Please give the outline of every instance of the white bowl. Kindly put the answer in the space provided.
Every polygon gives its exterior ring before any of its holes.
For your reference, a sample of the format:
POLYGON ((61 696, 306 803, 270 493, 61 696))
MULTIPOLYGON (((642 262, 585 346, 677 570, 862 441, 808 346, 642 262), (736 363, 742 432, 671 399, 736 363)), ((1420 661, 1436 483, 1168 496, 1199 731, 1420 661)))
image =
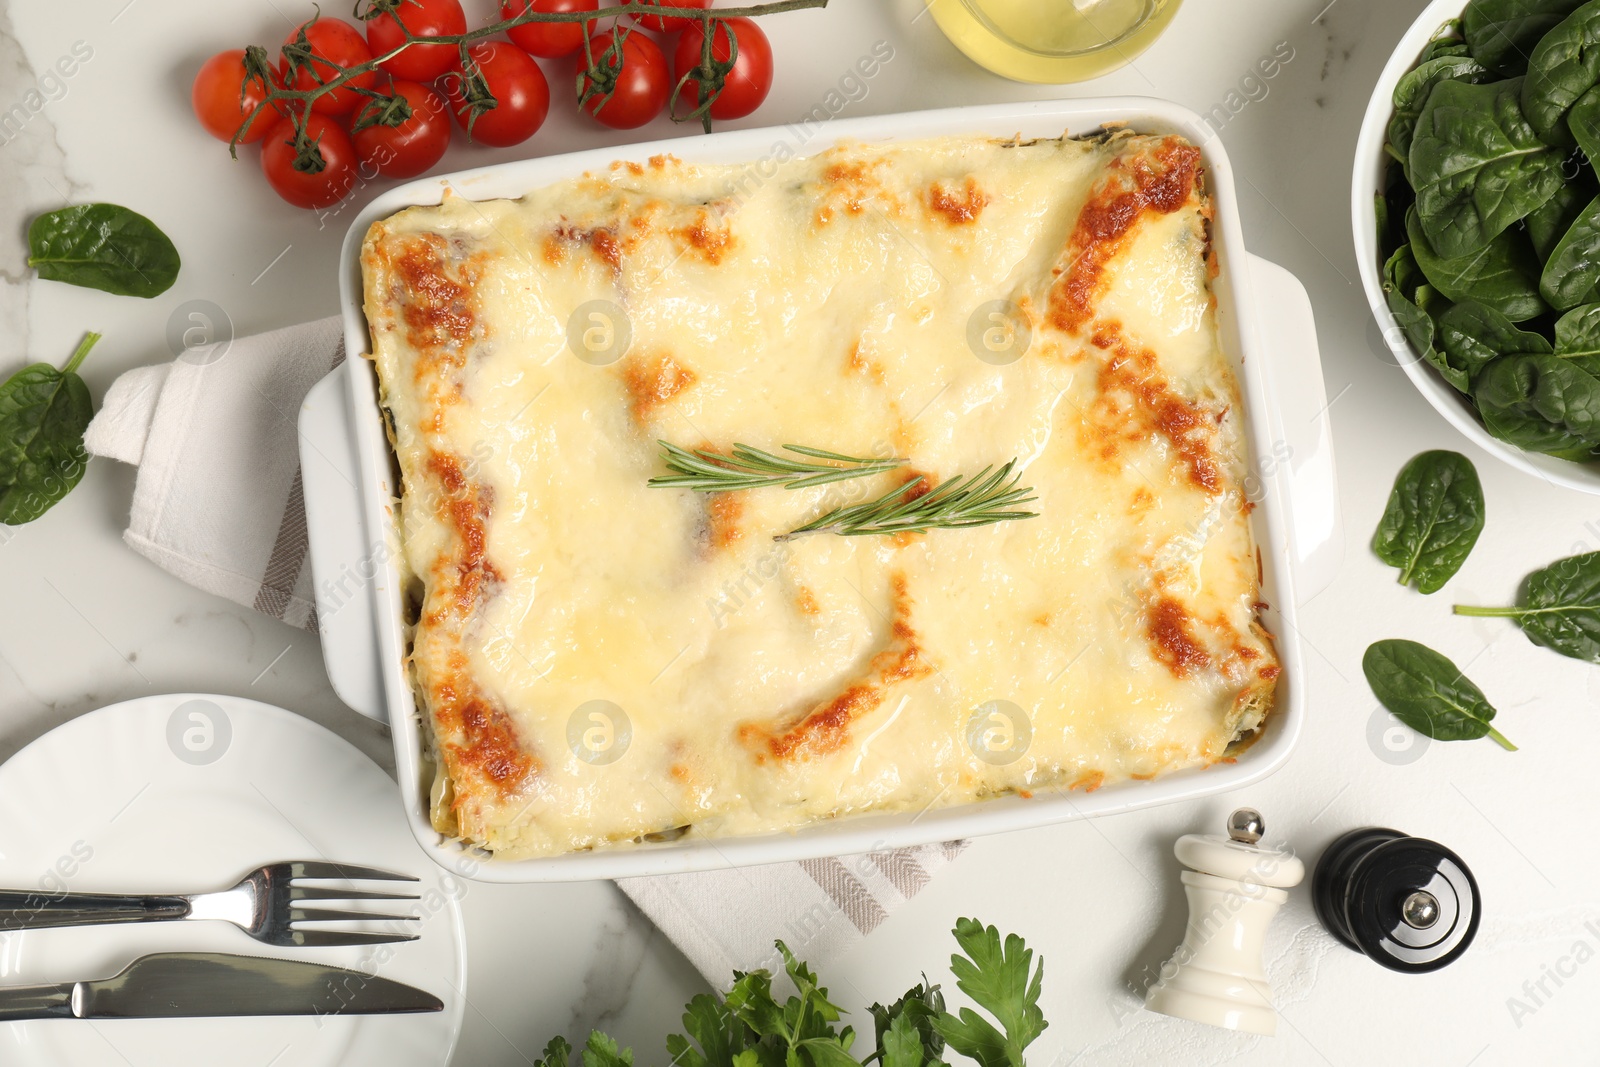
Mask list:
POLYGON ((1382 288, 1382 263, 1378 247, 1375 196, 1382 189, 1389 158, 1385 151, 1388 124, 1393 112, 1392 97, 1398 81, 1414 67, 1430 39, 1449 21, 1460 16, 1467 0, 1436 0, 1425 9, 1402 38, 1380 76, 1365 115, 1356 148, 1352 190, 1352 208, 1355 250, 1362 282, 1373 313, 1394 356, 1419 391, 1446 420, 1484 450, 1516 468, 1551 483, 1593 494, 1600 494, 1600 463, 1578 463, 1529 452, 1498 440, 1489 433, 1466 397, 1454 389, 1408 344, 1404 332, 1388 308, 1382 288))

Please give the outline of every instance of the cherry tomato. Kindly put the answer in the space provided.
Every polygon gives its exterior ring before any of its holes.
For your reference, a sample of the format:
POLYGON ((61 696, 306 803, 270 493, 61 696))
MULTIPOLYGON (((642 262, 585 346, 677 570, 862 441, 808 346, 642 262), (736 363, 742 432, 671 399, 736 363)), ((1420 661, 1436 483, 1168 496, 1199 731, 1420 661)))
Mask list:
POLYGON ((469 54, 497 102, 497 107, 479 113, 475 120, 465 98, 462 74, 455 72, 446 76, 442 82, 456 119, 474 141, 496 147, 512 146, 525 141, 540 128, 548 113, 549 89, 543 72, 528 54, 508 41, 488 41, 470 45, 469 54))
MULTIPOLYGON (((712 102, 709 113, 714 120, 726 120, 742 118, 754 112, 766 98, 773 81, 773 59, 770 44, 764 32, 749 18, 732 18, 713 23, 713 60, 726 63, 730 52, 729 35, 736 37, 738 48, 732 69, 725 76, 722 91, 712 102)), ((675 81, 696 68, 701 61, 705 34, 700 26, 694 25, 683 31, 675 53, 675 81)), ((685 84, 680 98, 690 110, 698 104, 698 83, 692 79, 685 84)))
MULTIPOLYGON (((697 19, 685 17, 658 15, 642 15, 634 17, 635 21, 646 28, 660 33, 671 33, 699 23, 697 19)), ((682 8, 710 9, 713 5, 713 0, 657 0, 661 5, 682 8)))
MULTIPOLYGON (((404 0, 394 13, 387 13, 366 21, 366 40, 374 57, 383 55, 404 44, 405 36, 400 23, 414 36, 429 37, 464 34, 467 30, 467 21, 460 0, 404 0)), ((459 52, 455 45, 414 44, 391 59, 380 63, 380 68, 397 78, 421 82, 431 81, 455 67, 459 52)))
MULTIPOLYGON (((344 68, 371 61, 372 54, 360 32, 348 23, 336 19, 318 18, 302 25, 312 52, 312 65, 324 80, 330 80, 344 68)), ((355 109, 365 99, 350 86, 372 89, 376 82, 376 73, 368 71, 343 87, 317 97, 313 104, 313 111, 326 114, 343 115, 355 109)), ((291 88, 301 91, 313 90, 319 83, 309 70, 303 68, 296 72, 291 88)), ((299 27, 286 38, 286 43, 292 43, 298 38, 299 27)), ((287 61, 279 71, 288 82, 287 61)))
POLYGON ((351 190, 357 178, 355 150, 350 138, 338 121, 325 115, 314 113, 308 117, 307 134, 318 145, 325 163, 324 169, 314 174, 295 171, 294 127, 291 120, 283 118, 277 120, 264 140, 261 161, 262 170, 272 188, 285 200, 300 208, 320 208, 334 205, 351 190))
POLYGON ((359 162, 390 178, 408 178, 420 175, 435 165, 443 156, 450 142, 451 131, 447 100, 432 87, 416 82, 397 80, 392 84, 392 93, 404 98, 411 105, 412 113, 401 125, 393 127, 381 124, 365 126, 353 132, 352 139, 359 162))
MULTIPOLYGON (((246 80, 243 49, 234 49, 219 53, 206 61, 197 73, 192 90, 192 104, 197 117, 208 133, 225 142, 229 142, 245 119, 260 107, 268 92, 259 79, 246 80)), ((240 138, 241 143, 253 143, 263 138, 277 116, 263 115, 256 119, 244 136, 240 138)))
MULTIPOLYGON (((560 58, 580 50, 586 32, 585 24, 579 22, 557 23, 543 23, 533 22, 514 27, 507 31, 510 40, 533 55, 544 58, 560 58)), ((530 8, 538 12, 555 13, 598 10, 600 0, 504 0, 501 9, 501 20, 514 18, 530 8)))
MULTIPOLYGON (((618 129, 632 129, 647 123, 662 111, 670 97, 671 87, 666 60, 658 46, 642 34, 614 29, 594 36, 589 43, 599 77, 594 94, 582 105, 582 109, 604 125, 618 129), (608 54, 615 39, 622 39, 621 68, 613 72, 608 54)), ((590 92, 594 83, 589 73, 582 73, 580 95, 590 92)))

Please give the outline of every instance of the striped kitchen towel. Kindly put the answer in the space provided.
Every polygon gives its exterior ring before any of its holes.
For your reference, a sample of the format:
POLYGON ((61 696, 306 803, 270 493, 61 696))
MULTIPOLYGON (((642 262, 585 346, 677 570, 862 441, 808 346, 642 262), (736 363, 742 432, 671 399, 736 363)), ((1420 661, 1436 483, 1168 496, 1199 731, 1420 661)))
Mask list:
MULTIPOLYGON (((331 318, 262 335, 189 349, 171 363, 131 370, 114 381, 85 437, 89 453, 138 466, 126 541, 130 546, 185 582, 296 626, 317 631, 299 460, 298 414, 308 390, 345 358, 339 319, 331 318)), ((783 970, 773 944, 779 938, 815 968, 825 967, 861 940, 959 854, 965 843, 953 843, 747 868, 623 880, 618 884, 717 989, 726 988, 734 970, 783 970)))
POLYGON ((674 943, 715 989, 727 989, 735 970, 782 972, 783 966, 773 942, 778 939, 815 970, 822 971, 888 918, 889 912, 920 892, 937 872, 961 854, 966 842, 954 841, 920 847, 743 868, 619 880, 617 884, 674 943))

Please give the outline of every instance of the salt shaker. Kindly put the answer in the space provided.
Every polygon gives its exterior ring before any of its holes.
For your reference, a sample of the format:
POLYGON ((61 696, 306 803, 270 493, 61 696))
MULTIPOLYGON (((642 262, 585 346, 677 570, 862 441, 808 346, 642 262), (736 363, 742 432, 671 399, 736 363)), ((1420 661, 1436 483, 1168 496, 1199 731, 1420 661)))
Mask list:
POLYGON ((1277 1017, 1263 965, 1263 943, 1271 920, 1288 897, 1286 890, 1302 882, 1305 865, 1292 854, 1259 845, 1265 825, 1258 811, 1244 807, 1230 814, 1227 836, 1189 834, 1179 838, 1173 851, 1189 869, 1181 873, 1190 912, 1185 937, 1146 995, 1145 1006, 1151 1011, 1235 1030, 1265 1035, 1274 1035, 1277 1017))

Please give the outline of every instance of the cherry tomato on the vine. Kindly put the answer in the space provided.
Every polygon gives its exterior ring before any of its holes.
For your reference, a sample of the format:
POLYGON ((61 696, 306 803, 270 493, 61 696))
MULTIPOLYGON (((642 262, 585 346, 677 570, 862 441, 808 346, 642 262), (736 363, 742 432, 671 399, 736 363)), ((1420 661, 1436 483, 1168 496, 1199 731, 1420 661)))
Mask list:
MULTIPOLYGON (((769 40, 752 19, 735 17, 712 23, 712 53, 714 61, 726 63, 730 54, 729 39, 732 34, 737 40, 737 54, 731 70, 725 75, 722 90, 711 103, 710 116, 718 121, 742 118, 754 112, 766 98, 773 81, 773 58, 769 40)), ((684 31, 678 43, 674 59, 674 81, 695 70, 702 60, 705 32, 695 24, 684 31)), ((691 78, 684 86, 680 97, 682 110, 687 111, 698 105, 698 82, 691 78)))
MULTIPOLYGON (((580 49, 587 30, 583 22, 548 23, 533 22, 513 27, 506 32, 513 42, 533 55, 544 58, 558 58, 570 55, 580 49)), ((535 11, 545 13, 560 13, 598 10, 600 0, 504 0, 501 6, 501 19, 507 20, 522 14, 531 7, 535 11)))
MULTIPOLYGON (((633 17, 637 23, 655 32, 668 33, 676 32, 690 26, 698 24, 698 20, 691 17, 656 15, 642 15, 633 17)), ((663 6, 682 8, 691 8, 708 9, 712 7, 714 0, 656 0, 663 6)))
MULTIPOLYGON (((396 80, 392 86, 393 94, 403 97, 411 107, 411 115, 398 126, 375 124, 353 130, 352 139, 359 162, 390 178, 409 178, 422 174, 435 165, 445 153, 451 139, 451 128, 446 99, 432 87, 412 81, 396 80)), ((358 112, 355 119, 359 122, 365 112, 358 112)))
MULTIPOLYGON (((295 43, 302 27, 312 51, 312 66, 324 81, 331 80, 346 68, 370 61, 372 54, 360 32, 348 23, 333 18, 317 18, 292 31, 286 39, 285 44, 295 43)), ((319 113, 341 115, 349 113, 366 99, 354 88, 372 88, 376 81, 376 72, 368 71, 346 85, 316 98, 311 109, 319 113)), ((309 69, 301 68, 295 74, 291 88, 298 91, 307 91, 316 88, 319 83, 309 69)), ((285 60, 281 72, 286 82, 289 74, 285 60)))
MULTIPOLYGON (((400 46, 406 39, 400 23, 415 37, 432 37, 464 34, 467 30, 467 21, 460 0, 403 0, 394 13, 387 13, 366 21, 366 40, 374 57, 381 56, 400 46)), ((414 44, 383 63, 379 67, 395 77, 420 82, 431 81, 453 68, 458 58, 458 48, 454 45, 414 44)))
MULTIPOLYGON (((215 54, 201 66, 192 87, 192 102, 195 113, 203 127, 213 136, 225 142, 231 141, 236 131, 251 114, 260 108, 268 92, 259 79, 246 79, 243 49, 234 49, 215 54)), ((263 138, 277 116, 268 114, 257 117, 240 142, 253 143, 263 138)))
POLYGON ((274 123, 264 140, 261 161, 262 170, 272 188, 288 203, 305 208, 320 208, 334 205, 351 190, 356 180, 356 156, 351 139, 337 120, 314 112, 307 119, 307 136, 318 145, 324 161, 323 169, 313 174, 295 170, 294 126, 292 120, 282 117, 274 123))
MULTIPOLYGON (((606 126, 618 129, 631 129, 646 124, 663 110, 672 91, 666 59, 657 45, 642 33, 613 29, 591 37, 589 46, 598 76, 584 71, 580 85, 580 96, 592 94, 581 106, 584 111, 606 126), (621 39, 620 68, 613 69, 612 43, 621 39)), ((580 52, 580 68, 584 58, 580 52)))
POLYGON ((549 89, 543 72, 526 52, 506 41, 485 41, 470 45, 468 52, 496 101, 495 108, 482 111, 474 118, 466 97, 464 76, 458 71, 446 75, 443 84, 456 119, 474 141, 496 147, 512 146, 527 140, 543 123, 548 113, 549 89))

